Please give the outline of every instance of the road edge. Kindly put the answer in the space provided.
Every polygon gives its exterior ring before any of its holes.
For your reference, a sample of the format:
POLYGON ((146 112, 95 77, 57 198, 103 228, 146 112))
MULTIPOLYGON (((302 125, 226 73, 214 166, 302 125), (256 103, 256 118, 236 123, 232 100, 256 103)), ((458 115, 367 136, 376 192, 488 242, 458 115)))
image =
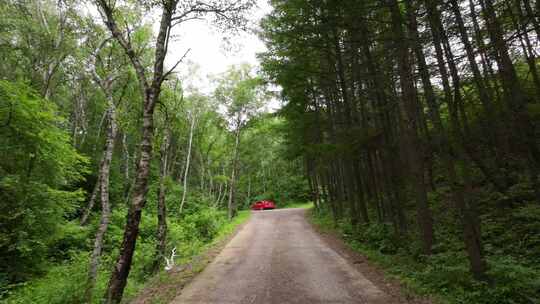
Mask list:
POLYGON ((312 218, 312 213, 315 209, 307 209, 304 213, 306 220, 323 242, 326 244, 349 263, 352 267, 356 269, 378 288, 392 298, 392 303, 399 304, 435 304, 436 302, 432 299, 414 294, 403 285, 398 279, 390 277, 382 268, 378 266, 361 253, 352 249, 340 235, 338 230, 332 229, 333 230, 323 229, 314 222, 312 218))
POLYGON ((248 224, 252 217, 250 212, 246 220, 237 225, 231 233, 221 237, 210 243, 206 249, 200 254, 193 257, 189 263, 178 265, 173 269, 167 272, 162 272, 156 275, 148 281, 145 288, 138 292, 136 296, 127 303, 134 304, 165 303, 171 303, 182 291, 186 286, 194 280, 196 276, 204 270, 221 252, 228 243, 248 224))

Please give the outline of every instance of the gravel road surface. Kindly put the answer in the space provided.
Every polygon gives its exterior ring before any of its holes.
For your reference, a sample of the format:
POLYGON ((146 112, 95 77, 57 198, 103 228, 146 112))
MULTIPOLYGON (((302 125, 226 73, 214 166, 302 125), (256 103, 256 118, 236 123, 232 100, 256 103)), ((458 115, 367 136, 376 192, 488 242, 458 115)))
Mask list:
POLYGON ((389 297, 368 280, 346 260, 323 242, 305 218, 303 209, 280 209, 276 210, 253 212, 251 219, 226 246, 213 262, 208 265, 205 270, 183 289, 181 293, 172 303, 200 303, 217 304, 240 303, 273 304, 296 303, 306 304, 327 303, 347 303, 388 304, 392 303, 389 297))

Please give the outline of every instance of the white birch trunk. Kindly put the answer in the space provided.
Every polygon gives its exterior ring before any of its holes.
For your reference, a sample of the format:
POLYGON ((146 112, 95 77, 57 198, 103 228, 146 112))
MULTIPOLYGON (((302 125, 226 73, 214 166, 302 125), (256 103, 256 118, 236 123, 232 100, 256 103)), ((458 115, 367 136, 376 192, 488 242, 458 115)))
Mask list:
POLYGON ((187 194, 187 181, 189 172, 191 155, 192 146, 192 142, 195 124, 196 118, 196 113, 194 113, 193 112, 191 121, 189 138, 188 145, 188 151, 186 159, 186 163, 184 172, 183 183, 183 190, 181 203, 179 212, 182 213, 186 198, 187 194))

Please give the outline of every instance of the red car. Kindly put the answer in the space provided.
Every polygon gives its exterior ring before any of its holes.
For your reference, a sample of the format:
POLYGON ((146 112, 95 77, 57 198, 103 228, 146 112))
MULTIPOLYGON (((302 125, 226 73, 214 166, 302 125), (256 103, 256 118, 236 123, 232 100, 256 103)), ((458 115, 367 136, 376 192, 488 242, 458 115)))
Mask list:
POLYGON ((273 201, 267 200, 261 200, 263 201, 258 201, 254 203, 251 207, 252 210, 262 210, 275 209, 276 207, 275 203, 273 201))

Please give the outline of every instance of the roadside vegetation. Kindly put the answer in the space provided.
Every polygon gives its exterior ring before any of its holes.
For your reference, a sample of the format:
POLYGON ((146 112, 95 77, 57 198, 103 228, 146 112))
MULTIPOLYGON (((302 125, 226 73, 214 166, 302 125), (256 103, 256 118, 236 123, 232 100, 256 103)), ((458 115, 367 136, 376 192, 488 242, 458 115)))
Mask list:
POLYGON ((287 203, 283 206, 279 206, 279 208, 293 208, 310 209, 314 207, 312 206, 314 206, 312 202, 299 202, 295 201, 293 202, 289 202, 287 203))
POLYGON ((267 77, 283 88, 282 97, 287 103, 280 112, 286 121, 289 153, 303 158, 315 209, 315 219, 325 226, 334 226, 351 245, 376 261, 417 291, 437 295, 451 303, 538 303, 540 299, 540 114, 540 75, 539 71, 540 1, 524 0, 366 1, 273 0, 274 11, 264 19, 262 36, 269 50, 260 56, 267 77))
POLYGON ((0 301, 10 303, 118 303, 134 297, 151 278, 176 265, 185 264, 231 233, 249 215, 238 211, 248 208, 255 199, 273 199, 279 202, 305 199, 308 186, 302 174, 302 161, 286 158, 283 135, 284 119, 268 112, 266 106, 273 97, 253 66, 240 64, 207 79, 200 75, 196 64, 184 62, 183 54, 166 54, 171 29, 195 19, 205 19, 226 37, 233 37, 248 26, 246 16, 254 6, 253 1, 155 1, 8 1, 0 2, 0 176, 0 301), (146 16, 161 16, 162 21, 156 28, 146 16), (178 60, 176 65, 164 65, 166 55, 178 60), (209 83, 211 87, 199 88, 198 83, 209 83))
MULTIPOLYGON (((76 303, 84 296, 89 254, 85 247, 85 243, 92 238, 93 229, 81 229, 77 223, 69 223, 64 233, 66 237, 54 245, 63 248, 68 247, 70 251, 65 259, 59 263, 48 263, 48 268, 45 275, 25 283, 10 294, 6 303, 76 303)), ((226 211, 203 206, 204 201, 197 201, 198 209, 191 208, 184 217, 168 221, 170 245, 176 247, 175 267, 181 267, 191 263, 193 259, 203 254, 218 242, 232 233, 237 226, 245 222, 249 217, 249 211, 242 211, 232 222, 228 221, 226 211)), ((157 228, 155 216, 149 214, 142 219, 141 226, 141 236, 134 259, 132 273, 124 296, 127 301, 146 287, 146 283, 155 276, 165 281, 169 276, 169 271, 161 269, 154 275, 148 268, 152 266, 155 247, 155 241, 153 237, 157 228)), ((125 210, 115 210, 112 216, 113 219, 105 242, 106 246, 96 283, 95 291, 98 295, 104 293, 114 258, 118 251, 114 249, 115 243, 120 239, 125 215, 125 210)), ((170 258, 171 251, 166 257, 170 258)), ((175 274, 174 270, 170 272, 175 274)))
POLYGON ((317 212, 312 208, 308 214, 311 222, 324 231, 337 235, 353 250, 368 258, 371 263, 383 269, 387 275, 397 279, 402 285, 405 291, 415 295, 423 295, 428 296, 438 303, 535 303, 538 293, 539 282, 538 277, 540 273, 532 267, 520 266, 516 260, 503 256, 490 256, 488 260, 490 269, 489 274, 492 279, 488 282, 479 282, 473 279, 468 270, 466 257, 459 244, 459 240, 455 239, 446 245, 450 250, 428 257, 422 256, 416 256, 409 250, 395 245, 391 228, 387 225, 375 224, 354 228, 347 221, 340 221, 336 224, 329 212, 317 212))

